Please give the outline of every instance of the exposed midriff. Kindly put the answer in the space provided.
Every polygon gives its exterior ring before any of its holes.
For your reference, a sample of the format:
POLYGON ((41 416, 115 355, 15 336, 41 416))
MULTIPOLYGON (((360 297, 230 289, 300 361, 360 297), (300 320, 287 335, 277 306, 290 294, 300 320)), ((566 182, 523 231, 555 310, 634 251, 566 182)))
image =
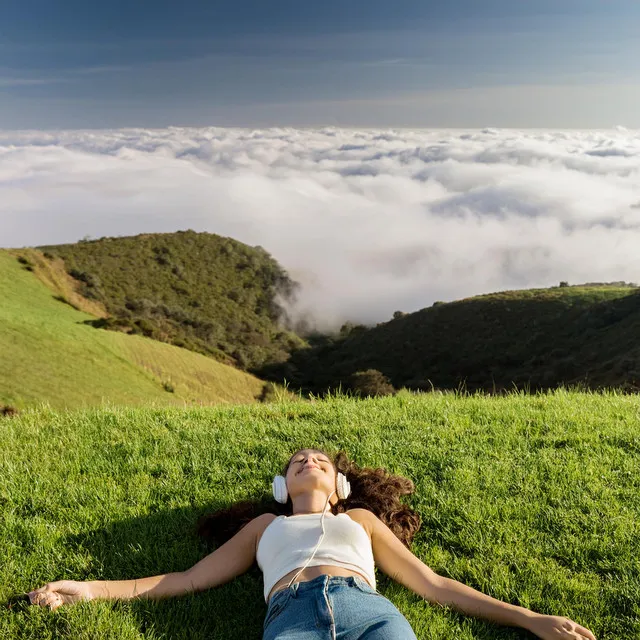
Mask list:
MULTIPOLYGON (((357 572, 341 567, 329 565, 320 565, 316 566, 308 567, 302 571, 294 583, 309 581, 322 575, 346 577, 353 576, 358 577, 368 582, 367 578, 363 575, 357 572)), ((268 600, 270 600, 276 592, 286 587, 293 576, 300 570, 296 569, 286 575, 277 582, 269 593, 268 600)))

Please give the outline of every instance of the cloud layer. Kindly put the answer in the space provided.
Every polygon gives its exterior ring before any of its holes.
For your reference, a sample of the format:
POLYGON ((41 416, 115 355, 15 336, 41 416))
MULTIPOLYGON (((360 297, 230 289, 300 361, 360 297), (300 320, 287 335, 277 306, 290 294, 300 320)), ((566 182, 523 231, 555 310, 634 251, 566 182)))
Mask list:
POLYGON ((640 281, 640 133, 619 128, 611 131, 417 130, 257 129, 187 128, 0 133, 0 247, 74 242, 85 236, 97 237, 190 229, 220 234, 266 248, 303 286, 297 309, 311 313, 322 324, 338 324, 345 320, 371 322, 387 320, 395 310, 414 311, 434 302, 494 291, 556 285, 560 281, 640 281))

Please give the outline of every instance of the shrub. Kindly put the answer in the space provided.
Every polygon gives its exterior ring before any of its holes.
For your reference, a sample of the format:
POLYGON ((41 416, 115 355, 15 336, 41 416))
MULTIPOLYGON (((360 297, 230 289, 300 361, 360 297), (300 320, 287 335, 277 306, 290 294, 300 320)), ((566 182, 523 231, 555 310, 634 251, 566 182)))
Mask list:
POLYGON ((260 394, 257 398, 259 402, 263 403, 272 402, 277 400, 276 385, 271 382, 266 382, 263 386, 260 394))
POLYGON ((389 379, 376 369, 369 369, 364 371, 360 371, 353 374, 350 381, 352 390, 361 397, 374 396, 372 397, 391 395, 395 393, 395 390, 389 379))
POLYGON ((28 258, 23 256, 19 256, 17 259, 20 264, 24 266, 25 269, 29 271, 33 271, 35 266, 28 258))
POLYGON ((175 392, 175 388, 171 382, 168 381, 164 381, 162 385, 164 390, 170 393, 174 393, 175 392))
POLYGON ((153 337, 155 328, 154 325, 144 318, 135 321, 133 329, 135 333, 140 333, 147 337, 153 337))
POLYGON ((249 365, 250 361, 248 356, 247 356, 246 352, 240 349, 237 349, 232 352, 232 356, 235 360, 238 367, 242 369, 246 369, 249 365))
POLYGON ((85 283, 91 286, 93 282, 93 277, 90 273, 76 269, 70 269, 68 274, 75 279, 85 283))
POLYGON ((366 332, 367 328, 364 324, 354 324, 350 322, 345 322, 341 327, 338 334, 342 337, 346 337, 353 334, 366 332))

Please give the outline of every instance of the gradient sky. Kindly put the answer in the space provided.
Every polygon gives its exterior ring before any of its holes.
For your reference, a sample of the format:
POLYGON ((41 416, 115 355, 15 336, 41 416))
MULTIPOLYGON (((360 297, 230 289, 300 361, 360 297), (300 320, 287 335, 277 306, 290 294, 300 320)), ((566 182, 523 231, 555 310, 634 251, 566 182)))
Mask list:
POLYGON ((90 128, 168 125, 406 127, 519 127, 580 128, 640 127, 640 3, 636 0, 448 0, 375 0, 271 1, 158 0, 154 2, 63 0, 3 0, 0 9, 0 129, 90 128))

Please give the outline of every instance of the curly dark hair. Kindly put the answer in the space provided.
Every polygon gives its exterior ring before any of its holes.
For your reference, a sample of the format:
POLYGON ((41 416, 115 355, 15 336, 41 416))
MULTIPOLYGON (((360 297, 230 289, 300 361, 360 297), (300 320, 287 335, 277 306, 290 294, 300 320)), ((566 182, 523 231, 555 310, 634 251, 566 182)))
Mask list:
MULTIPOLYGON (((332 462, 335 469, 345 475, 351 486, 351 492, 347 499, 341 500, 330 508, 335 515, 356 508, 364 508, 375 514, 396 536, 409 549, 413 539, 421 524, 420 516, 412 509, 401 502, 401 496, 413 494, 415 486, 411 480, 401 476, 391 474, 382 468, 361 468, 352 461, 341 451, 333 455, 321 449, 312 450, 326 455, 332 462)), ((292 515, 293 507, 290 497, 284 505, 271 498, 238 502, 230 507, 205 516, 200 519, 197 527, 198 535, 217 546, 222 545, 251 520, 264 513, 273 513, 277 515, 292 515)), ((282 474, 285 477, 293 455, 284 467, 282 474)))

